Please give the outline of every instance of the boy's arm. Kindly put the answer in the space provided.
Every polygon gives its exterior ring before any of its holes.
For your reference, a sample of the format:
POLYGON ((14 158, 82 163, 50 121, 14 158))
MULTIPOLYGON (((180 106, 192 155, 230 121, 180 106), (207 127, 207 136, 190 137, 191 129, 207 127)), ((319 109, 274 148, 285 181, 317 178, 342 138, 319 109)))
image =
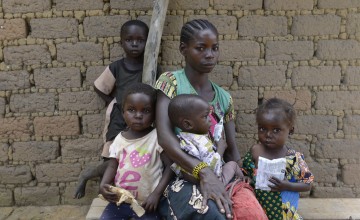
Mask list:
POLYGON ((98 88, 94 87, 95 92, 106 102, 106 106, 107 105, 115 98, 110 95, 108 95, 99 90, 98 88))
POLYGON ((102 179, 101 181, 99 190, 100 194, 102 194, 104 198, 110 202, 116 202, 118 201, 118 197, 116 193, 111 192, 110 189, 111 184, 113 184, 116 173, 117 172, 118 164, 117 160, 114 158, 110 158, 109 162, 102 179))

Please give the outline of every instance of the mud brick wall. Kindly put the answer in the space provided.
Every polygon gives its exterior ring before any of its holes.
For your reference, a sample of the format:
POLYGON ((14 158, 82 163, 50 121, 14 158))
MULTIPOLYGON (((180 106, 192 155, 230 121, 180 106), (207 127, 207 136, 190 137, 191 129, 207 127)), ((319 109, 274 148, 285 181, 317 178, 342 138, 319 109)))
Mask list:
MULTIPOLYGON (((164 70, 173 70, 182 66, 183 60, 178 50, 180 29, 186 21, 197 18, 208 19, 216 25, 220 34, 220 62, 211 75, 211 79, 230 91, 234 99, 237 115, 236 124, 238 145, 242 156, 257 140, 254 112, 260 100, 276 96, 287 100, 296 106, 298 117, 295 133, 291 138, 289 145, 303 152, 310 167, 317 179, 310 194, 303 196, 318 197, 360 197, 360 83, 360 1, 354 0, 181 0, 171 0, 169 6, 162 39, 160 62, 164 70)), ((92 83, 110 62, 122 57, 123 52, 120 46, 119 28, 128 19, 139 19, 149 23, 152 12, 152 0, 0 0, 0 206, 32 205, 87 204, 97 195, 98 181, 88 182, 87 196, 80 200, 72 200, 78 175, 86 167, 100 162, 105 104, 94 91, 92 83)))

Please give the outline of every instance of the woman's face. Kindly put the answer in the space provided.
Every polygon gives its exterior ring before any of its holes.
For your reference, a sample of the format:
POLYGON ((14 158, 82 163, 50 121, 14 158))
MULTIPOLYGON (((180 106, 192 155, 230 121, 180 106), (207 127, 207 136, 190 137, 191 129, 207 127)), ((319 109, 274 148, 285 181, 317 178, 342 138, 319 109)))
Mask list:
POLYGON ((185 58, 186 63, 191 67, 198 72, 203 73, 208 73, 212 71, 216 64, 218 60, 219 54, 219 43, 217 34, 213 30, 209 29, 198 31, 188 43, 183 43, 180 47, 181 52, 185 58))

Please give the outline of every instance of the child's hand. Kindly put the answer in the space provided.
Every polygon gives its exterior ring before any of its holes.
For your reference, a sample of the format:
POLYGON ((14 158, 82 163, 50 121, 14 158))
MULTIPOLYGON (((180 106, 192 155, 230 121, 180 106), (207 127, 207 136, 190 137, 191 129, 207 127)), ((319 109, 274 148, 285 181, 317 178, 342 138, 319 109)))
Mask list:
POLYGON ((117 194, 110 191, 110 189, 111 185, 109 184, 103 184, 105 185, 100 185, 100 187, 99 191, 107 201, 115 203, 119 200, 119 198, 117 194))
POLYGON ((288 188, 289 183, 286 179, 282 180, 279 179, 275 177, 271 177, 269 180, 272 184, 273 185, 268 185, 271 189, 271 191, 281 192, 282 191, 288 190, 289 186, 288 188))
POLYGON ((157 208, 159 201, 161 195, 158 194, 154 192, 150 194, 147 198, 142 204, 142 205, 147 212, 154 212, 158 209, 157 208))

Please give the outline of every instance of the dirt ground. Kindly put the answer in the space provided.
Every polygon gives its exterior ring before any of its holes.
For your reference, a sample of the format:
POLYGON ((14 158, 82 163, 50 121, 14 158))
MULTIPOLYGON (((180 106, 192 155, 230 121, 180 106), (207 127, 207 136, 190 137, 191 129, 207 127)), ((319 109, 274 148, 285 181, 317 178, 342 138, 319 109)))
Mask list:
POLYGON ((62 205, 57 206, 34 206, 12 207, 0 207, 0 220, 49 220, 47 219, 54 220, 85 220, 85 218, 90 206, 84 206, 62 205))

